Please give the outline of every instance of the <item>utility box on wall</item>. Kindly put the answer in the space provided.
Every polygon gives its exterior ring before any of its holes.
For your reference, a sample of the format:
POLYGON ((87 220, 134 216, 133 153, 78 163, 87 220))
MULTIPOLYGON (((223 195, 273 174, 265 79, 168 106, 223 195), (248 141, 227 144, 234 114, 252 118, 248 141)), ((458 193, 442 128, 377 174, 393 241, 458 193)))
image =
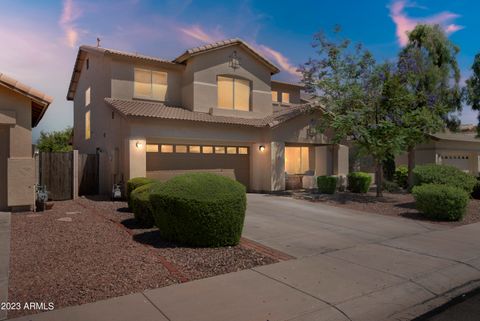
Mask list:
POLYGON ((7 177, 8 187, 7 202, 9 207, 18 206, 30 206, 35 204, 35 193, 34 189, 35 179, 35 163, 33 158, 9 158, 7 164, 7 171, 8 175, 7 177))

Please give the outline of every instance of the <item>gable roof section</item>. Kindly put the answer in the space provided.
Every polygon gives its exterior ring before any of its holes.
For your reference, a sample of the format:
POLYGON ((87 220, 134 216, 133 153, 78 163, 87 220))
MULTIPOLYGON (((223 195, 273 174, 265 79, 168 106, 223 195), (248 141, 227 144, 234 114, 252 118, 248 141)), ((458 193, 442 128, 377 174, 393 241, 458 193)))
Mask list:
POLYGON ((76 89, 85 60, 88 53, 94 53, 104 55, 116 56, 116 57, 136 59, 141 61, 148 62, 160 63, 175 66, 179 66, 178 64, 165 59, 135 53, 131 53, 117 50, 99 47, 85 45, 79 47, 70 83, 67 95, 67 100, 73 100, 76 90, 76 89))
POLYGON ((446 133, 439 133, 431 134, 430 137, 431 137, 435 140, 445 140, 450 141, 465 142, 469 142, 480 143, 480 138, 476 138, 474 134, 453 133, 449 132, 444 132, 446 133))
POLYGON ((256 58, 269 68, 273 74, 280 72, 280 69, 274 64, 253 48, 241 39, 234 38, 200 46, 192 48, 187 50, 181 55, 174 59, 173 62, 182 63, 194 56, 202 54, 208 52, 232 46, 238 45, 245 49, 249 52, 256 58))
POLYGON ((48 107, 52 102, 53 98, 37 90, 14 79, 0 72, 0 85, 5 87, 24 96, 29 98, 32 102, 32 127, 36 127, 42 118, 46 111, 48 107))
POLYGON ((248 126, 260 128, 265 127, 274 127, 291 119, 312 110, 317 110, 318 108, 313 107, 309 104, 297 105, 281 111, 273 113, 273 114, 263 118, 245 118, 224 116, 212 115, 207 113, 191 111, 183 108, 167 106, 161 103, 157 103, 144 101, 124 100, 119 99, 105 98, 105 102, 115 110, 124 116, 145 117, 162 119, 179 120, 235 125, 248 126))

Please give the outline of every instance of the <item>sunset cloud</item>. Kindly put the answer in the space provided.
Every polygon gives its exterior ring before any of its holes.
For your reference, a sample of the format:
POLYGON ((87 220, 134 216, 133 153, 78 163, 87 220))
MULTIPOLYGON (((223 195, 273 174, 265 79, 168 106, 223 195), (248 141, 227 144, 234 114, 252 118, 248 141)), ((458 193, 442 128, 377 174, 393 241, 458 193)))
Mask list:
POLYGON ((464 28, 465 27, 455 24, 454 22, 460 15, 446 11, 433 15, 421 18, 414 18, 409 16, 405 11, 406 8, 418 7, 416 5, 405 0, 395 0, 390 6, 390 16, 395 24, 396 26, 396 34, 398 41, 401 46, 405 46, 408 41, 408 32, 414 29, 417 24, 437 24, 443 27, 446 33, 450 34, 464 28))
POLYGON ((59 24, 64 32, 65 41, 68 46, 72 48, 76 46, 79 36, 79 32, 75 25, 75 21, 81 16, 80 12, 74 4, 73 0, 63 0, 63 6, 62 13, 60 17, 59 24))
POLYGON ((215 31, 208 32, 198 25, 191 25, 193 26, 179 27, 178 30, 184 35, 195 40, 205 43, 209 43, 224 39, 225 37, 223 33, 218 29, 213 30, 215 31))
POLYGON ((296 77, 300 77, 302 75, 297 71, 297 67, 290 62, 288 58, 281 53, 267 46, 263 45, 255 45, 255 48, 268 58, 272 60, 279 65, 280 68, 291 75, 296 77))

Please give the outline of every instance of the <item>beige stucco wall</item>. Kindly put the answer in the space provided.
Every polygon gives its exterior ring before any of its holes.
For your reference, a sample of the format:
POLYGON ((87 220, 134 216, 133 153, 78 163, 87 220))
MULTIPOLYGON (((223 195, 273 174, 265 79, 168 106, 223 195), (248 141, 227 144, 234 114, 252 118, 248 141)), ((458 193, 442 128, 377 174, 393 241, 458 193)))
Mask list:
POLYGON ((182 104, 181 90, 182 84, 182 75, 183 67, 175 67, 168 64, 164 64, 141 62, 133 62, 132 60, 115 58, 111 63, 111 97, 121 99, 130 99, 135 98, 134 93, 134 69, 136 68, 163 72, 167 72, 167 90, 164 104, 171 106, 181 106, 182 104))
POLYGON ((215 113, 225 112, 221 110, 215 110, 217 106, 217 75, 229 75, 243 78, 251 81, 251 112, 250 117, 262 117, 272 112, 272 106, 270 86, 270 70, 261 62, 245 50, 238 46, 232 46, 192 57, 188 60, 184 75, 184 100, 186 100, 185 106, 192 106, 195 111, 209 112, 213 108, 215 113), (236 69, 230 68, 229 63, 230 57, 235 50, 240 60, 240 67, 236 69), (193 90, 193 100, 189 102, 187 97, 193 90), (192 89, 188 88, 191 80, 193 83, 192 89))
POLYGON ((22 206, 32 205, 34 201, 33 193, 34 175, 34 167, 32 155, 31 114, 31 100, 24 96, 0 85, 0 145, 0 184, 2 191, 0 191, 0 209, 4 209, 8 206, 22 206), (17 174, 21 174, 20 178, 17 174))
POLYGON ((278 94, 278 100, 281 104, 282 97, 282 93, 289 93, 290 104, 298 104, 301 102, 300 99, 300 87, 281 83, 272 82, 271 85, 271 91, 276 91, 278 94))
MULTIPOLYGON (((462 170, 478 176, 480 167, 480 142, 472 142, 445 140, 430 140, 429 142, 419 145, 415 148, 415 164, 426 164, 431 163, 452 165, 462 170), (468 157, 468 159, 446 159, 445 156, 459 156, 468 157)), ((397 157, 396 160, 397 165, 408 165, 408 156, 406 153, 397 157)))

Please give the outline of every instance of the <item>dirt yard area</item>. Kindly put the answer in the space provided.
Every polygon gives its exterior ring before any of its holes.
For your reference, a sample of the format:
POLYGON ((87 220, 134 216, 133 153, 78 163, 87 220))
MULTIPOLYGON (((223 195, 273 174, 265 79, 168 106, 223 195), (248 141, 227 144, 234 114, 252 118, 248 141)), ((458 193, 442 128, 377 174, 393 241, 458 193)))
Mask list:
POLYGON ((480 222, 480 200, 471 199, 468 205, 466 214, 462 221, 454 222, 446 222, 434 221, 424 218, 421 214, 415 207, 415 202, 412 194, 404 193, 392 193, 384 192, 384 196, 380 198, 376 197, 374 192, 370 192, 365 194, 358 194, 347 192, 338 192, 332 195, 322 194, 313 197, 305 193, 292 194, 296 198, 306 199, 317 202, 323 202, 329 205, 348 208, 361 211, 383 215, 392 216, 399 216, 417 220, 429 221, 434 223, 455 226, 480 222))
MULTIPOLYGON (((53 209, 42 213, 14 213, 11 218, 11 250, 9 288, 9 302, 54 302, 55 309, 72 305, 77 305, 145 290, 236 271, 253 267, 277 262, 281 257, 275 257, 266 248, 264 252, 243 242, 239 246, 220 248, 190 248, 162 241, 156 229, 139 229, 132 215, 128 210, 125 203, 82 198, 75 201, 55 202, 53 209)), ((11 318, 35 312, 25 311, 10 311, 7 317, 11 318)))

